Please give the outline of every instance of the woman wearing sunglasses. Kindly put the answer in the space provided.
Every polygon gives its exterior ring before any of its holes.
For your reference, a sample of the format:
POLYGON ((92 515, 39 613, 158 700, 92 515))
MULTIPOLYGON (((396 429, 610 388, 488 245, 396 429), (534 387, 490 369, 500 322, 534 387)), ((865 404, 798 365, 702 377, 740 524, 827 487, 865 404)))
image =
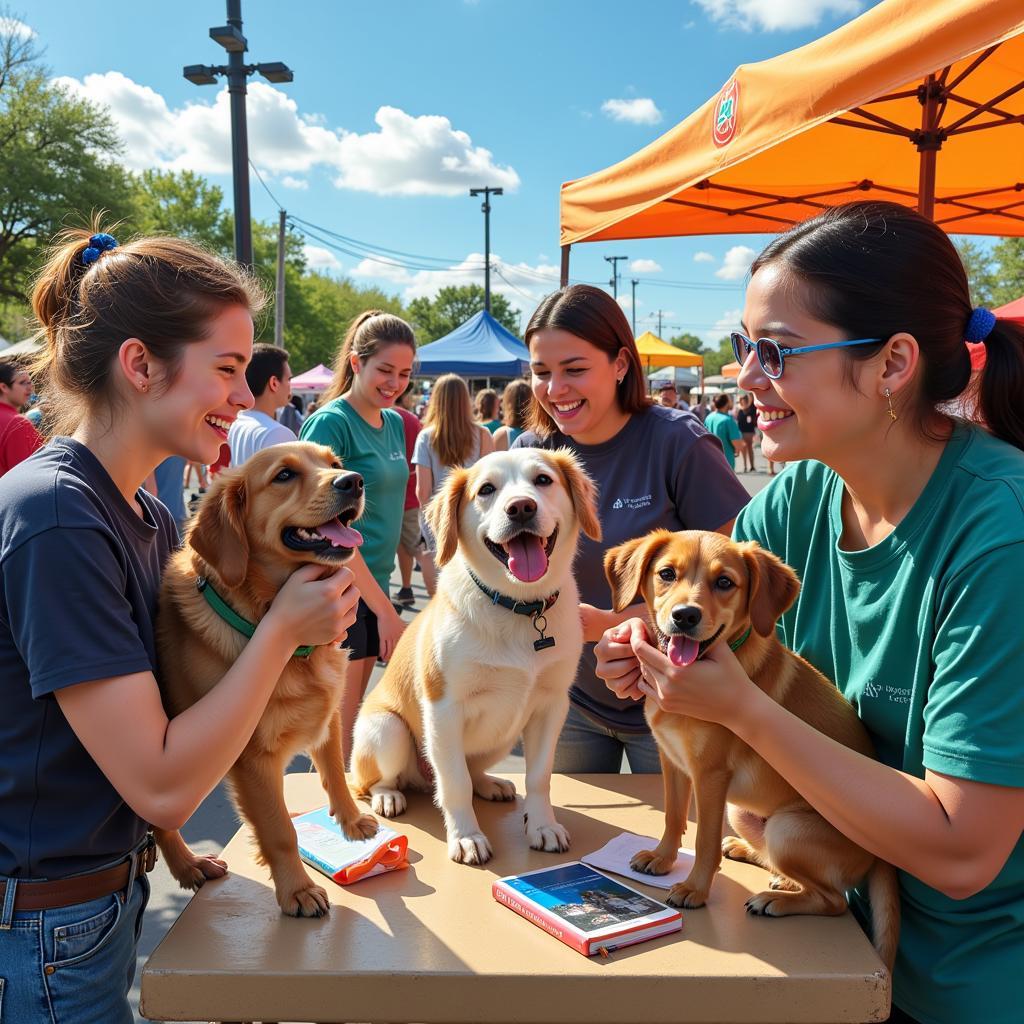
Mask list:
MULTIPOLYGON (((803 589, 780 623, 781 639, 833 680, 856 708, 876 743, 877 762, 837 745, 786 711, 750 682, 727 644, 718 644, 690 668, 677 668, 648 642, 642 621, 635 619, 605 634, 597 649, 598 672, 618 695, 654 700, 661 708, 725 725, 756 750, 841 832, 901 870, 902 928, 894 979, 894 1021, 1006 1024, 1020 1019, 1018 984, 1024 957, 1024 634, 1019 623, 1020 583, 1024 572, 1024 327, 972 307, 965 272, 954 246, 937 226, 908 209, 885 203, 857 203, 827 211, 774 240, 752 266, 742 332, 733 340, 743 365, 738 383, 754 395, 768 458, 800 462, 753 499, 736 522, 735 537, 756 540, 795 567, 803 589), (974 387, 966 340, 985 344, 987 366, 974 387), (987 429, 955 419, 945 411, 958 397, 962 407, 977 407, 987 429)), ((863 915, 863 893, 853 894, 854 910, 863 915)))

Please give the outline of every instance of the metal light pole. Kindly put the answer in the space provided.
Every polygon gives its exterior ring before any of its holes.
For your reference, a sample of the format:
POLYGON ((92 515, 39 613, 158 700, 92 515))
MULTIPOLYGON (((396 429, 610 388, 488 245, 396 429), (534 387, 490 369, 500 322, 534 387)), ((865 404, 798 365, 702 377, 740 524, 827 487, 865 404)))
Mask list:
POLYGON ((491 195, 503 195, 503 188, 499 187, 470 188, 469 194, 472 198, 482 194, 484 199, 481 209, 485 216, 485 310, 490 315, 490 246, 489 219, 491 208, 489 200, 491 195))
POLYGON ((636 336, 636 288, 638 283, 638 279, 631 279, 632 293, 631 303, 632 319, 632 328, 634 339, 636 336))
POLYGON ((274 344, 280 348, 284 348, 285 296, 285 250, 287 223, 287 215, 285 210, 279 210, 279 224, 276 275, 275 304, 275 327, 274 344))
POLYGON ((282 62, 245 64, 243 55, 247 50, 247 41, 242 31, 241 0, 226 0, 227 24, 209 29, 210 37, 228 52, 228 65, 190 65, 183 69, 184 77, 196 85, 216 84, 218 76, 227 78, 230 97, 234 207, 235 255, 237 261, 248 266, 253 264, 249 187, 246 109, 247 77, 257 72, 273 84, 293 81, 293 72, 282 62))
POLYGON ((612 266, 612 277, 610 282, 613 292, 613 298, 617 298, 617 284, 619 276, 617 268, 618 262, 629 258, 626 256, 605 256, 605 261, 610 262, 612 266))

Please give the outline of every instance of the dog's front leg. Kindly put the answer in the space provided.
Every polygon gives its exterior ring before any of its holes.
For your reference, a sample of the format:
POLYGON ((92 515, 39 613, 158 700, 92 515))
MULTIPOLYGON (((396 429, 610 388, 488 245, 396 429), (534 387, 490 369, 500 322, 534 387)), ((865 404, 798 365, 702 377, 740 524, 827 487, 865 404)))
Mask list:
POLYGON ((454 702, 446 702, 439 707, 428 701, 424 705, 424 726, 425 752, 434 772, 436 786, 435 801, 443 812, 448 842, 449 857, 458 863, 483 864, 491 858, 492 850, 489 841, 480 828, 473 809, 473 785, 465 754, 463 713, 460 706, 454 702))
POLYGON ((689 776, 683 771, 659 747, 659 754, 662 770, 664 790, 665 824, 662 838, 655 849, 639 851, 631 860, 633 870, 658 875, 668 873, 676 862, 682 837, 685 832, 691 793, 691 782, 689 776))
POLYGON ((523 742, 526 767, 525 830, 531 848, 551 852, 563 852, 569 849, 570 837, 566 829, 556 821, 550 801, 550 784, 556 745, 568 711, 569 701, 567 692, 563 691, 557 696, 535 708, 523 731, 523 742))
POLYGON ((332 713, 326 738, 322 745, 310 751, 311 757, 330 800, 329 812, 339 824, 347 838, 357 840, 370 837, 376 833, 378 826, 376 819, 371 815, 362 813, 351 794, 344 770, 341 733, 342 727, 340 709, 335 709, 332 713))
POLYGON ((704 767, 693 780, 697 803, 697 831, 695 845, 695 863, 686 881, 672 886, 667 902, 675 906, 694 908, 705 905, 715 873, 719 870, 722 855, 721 842, 725 809, 731 774, 726 767, 704 767))

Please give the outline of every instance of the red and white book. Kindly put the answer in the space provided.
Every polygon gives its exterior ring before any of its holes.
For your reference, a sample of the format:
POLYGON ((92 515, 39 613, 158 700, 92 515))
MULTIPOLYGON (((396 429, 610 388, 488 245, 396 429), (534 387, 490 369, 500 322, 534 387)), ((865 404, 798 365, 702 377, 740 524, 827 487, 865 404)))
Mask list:
POLYGON ((682 930, 682 917, 678 911, 578 861, 498 879, 493 883, 492 894, 497 901, 586 956, 604 955, 616 949, 682 930))

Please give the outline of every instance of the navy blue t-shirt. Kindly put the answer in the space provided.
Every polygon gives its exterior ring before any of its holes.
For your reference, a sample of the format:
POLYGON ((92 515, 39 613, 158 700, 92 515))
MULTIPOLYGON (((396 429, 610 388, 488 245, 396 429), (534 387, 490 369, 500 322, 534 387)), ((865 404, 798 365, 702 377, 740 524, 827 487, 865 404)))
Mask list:
MULTIPOLYGON (((720 445, 689 409, 672 409, 654 405, 631 416, 626 425, 610 440, 596 445, 583 445, 556 431, 544 439, 530 432, 522 434, 510 447, 571 448, 598 486, 598 506, 603 538, 599 543, 581 535, 574 571, 582 602, 604 609, 611 608, 611 593, 603 568, 604 554, 608 549, 658 528, 715 530, 734 518, 750 499, 749 495, 727 463, 720 445)), ((596 674, 595 644, 585 643, 571 695, 572 702, 609 727, 624 732, 640 733, 647 730, 642 703, 616 697, 596 674)))
POLYGON ((57 878, 94 869, 126 854, 143 837, 146 826, 111 785, 74 734, 53 695, 59 689, 87 681, 153 670, 156 664, 154 624, 162 571, 177 534, 168 509, 142 489, 137 494, 145 519, 131 507, 95 456, 77 440, 58 438, 0 478, 0 718, 0 875, 28 878, 57 878))

